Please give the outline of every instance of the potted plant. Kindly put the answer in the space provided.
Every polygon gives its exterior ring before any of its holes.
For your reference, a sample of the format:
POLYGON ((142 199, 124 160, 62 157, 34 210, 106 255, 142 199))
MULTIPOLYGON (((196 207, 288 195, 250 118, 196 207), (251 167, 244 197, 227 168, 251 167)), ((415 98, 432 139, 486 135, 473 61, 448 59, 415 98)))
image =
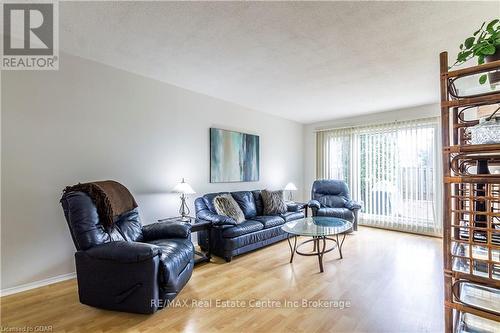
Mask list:
MULTIPOLYGON (((452 67, 462 64, 472 58, 477 57, 479 65, 485 63, 500 60, 500 19, 495 19, 487 24, 484 22, 478 30, 473 33, 473 36, 467 38, 460 46, 460 51, 457 56, 457 60, 452 67)), ((495 71, 497 72, 488 73, 490 84, 495 84, 500 82, 500 71, 495 71)), ((479 79, 480 84, 484 84, 487 79, 487 74, 482 74, 479 79)))

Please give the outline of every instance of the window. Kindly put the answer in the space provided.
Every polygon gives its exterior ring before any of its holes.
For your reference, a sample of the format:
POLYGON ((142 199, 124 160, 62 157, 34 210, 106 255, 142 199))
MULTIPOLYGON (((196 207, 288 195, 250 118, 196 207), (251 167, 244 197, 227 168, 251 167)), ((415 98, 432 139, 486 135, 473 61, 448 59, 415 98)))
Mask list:
POLYGON ((387 124, 317 132, 317 177, 324 179, 342 179, 349 184, 353 198, 364 202, 360 217, 360 224, 407 231, 437 235, 441 233, 440 215, 438 209, 440 186, 438 186, 439 164, 437 140, 438 134, 438 118, 425 119, 387 124))

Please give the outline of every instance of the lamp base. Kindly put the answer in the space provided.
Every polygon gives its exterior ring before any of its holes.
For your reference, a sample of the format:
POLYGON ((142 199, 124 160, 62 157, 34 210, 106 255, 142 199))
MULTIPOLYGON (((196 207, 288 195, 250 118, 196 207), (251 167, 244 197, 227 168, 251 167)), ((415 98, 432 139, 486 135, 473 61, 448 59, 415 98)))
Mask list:
POLYGON ((181 216, 180 219, 180 221, 185 222, 191 222, 191 218, 188 216, 181 216))
POLYGON ((186 222, 190 221, 190 216, 189 218, 190 211, 188 206, 186 203, 186 197, 183 193, 180 198, 181 200, 181 205, 179 209, 179 213, 181 217, 181 221, 186 222))

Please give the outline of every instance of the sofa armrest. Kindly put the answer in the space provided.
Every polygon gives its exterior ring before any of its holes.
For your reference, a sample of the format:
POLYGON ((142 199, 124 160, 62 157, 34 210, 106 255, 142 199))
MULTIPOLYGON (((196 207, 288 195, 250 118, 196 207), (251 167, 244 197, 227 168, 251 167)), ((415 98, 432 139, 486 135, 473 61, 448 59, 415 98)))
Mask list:
POLYGON ((321 207, 321 205, 319 201, 315 200, 310 200, 308 203, 308 207, 312 209, 320 209, 321 207))
POLYGON ((293 202, 289 203, 286 203, 287 207, 287 212, 298 212, 299 210, 299 205, 293 202))
POLYGON ((149 260, 161 254, 161 248, 155 245, 137 242, 117 241, 114 241, 95 246, 85 251, 81 251, 93 259, 108 260, 120 263, 137 263, 149 260))
POLYGON ((362 208, 362 203, 360 202, 358 202, 351 200, 345 202, 344 206, 350 210, 358 210, 362 208))
POLYGON ((233 218, 226 216, 215 214, 207 210, 197 211, 197 219, 203 220, 207 221, 212 222, 213 225, 235 225, 237 224, 235 220, 233 218))
POLYGON ((144 225, 142 229, 144 240, 148 241, 167 238, 188 238, 190 234, 191 230, 191 224, 177 221, 173 222, 160 222, 144 225))

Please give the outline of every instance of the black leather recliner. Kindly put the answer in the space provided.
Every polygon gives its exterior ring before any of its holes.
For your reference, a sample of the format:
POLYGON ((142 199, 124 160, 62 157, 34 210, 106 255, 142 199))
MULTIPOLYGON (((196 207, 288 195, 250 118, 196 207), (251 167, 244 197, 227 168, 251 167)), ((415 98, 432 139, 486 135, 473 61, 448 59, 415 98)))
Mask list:
POLYGON ((87 194, 82 192, 70 192, 63 195, 61 202, 71 233, 77 251, 75 255, 79 297, 81 303, 104 309, 140 313, 153 313, 158 309, 167 305, 168 301, 172 301, 185 285, 191 276, 194 264, 194 249, 190 235, 190 225, 182 223, 156 223, 142 226, 137 207, 115 218, 112 228, 105 228, 100 221, 95 204, 87 194))
POLYGON ((358 224, 358 215, 359 211, 362 207, 362 203, 351 200, 349 189, 346 183, 341 180, 315 180, 312 186, 311 195, 311 199, 308 204, 309 208, 312 210, 313 216, 327 216, 340 218, 349 221, 353 223, 353 230, 356 231, 358 224))

